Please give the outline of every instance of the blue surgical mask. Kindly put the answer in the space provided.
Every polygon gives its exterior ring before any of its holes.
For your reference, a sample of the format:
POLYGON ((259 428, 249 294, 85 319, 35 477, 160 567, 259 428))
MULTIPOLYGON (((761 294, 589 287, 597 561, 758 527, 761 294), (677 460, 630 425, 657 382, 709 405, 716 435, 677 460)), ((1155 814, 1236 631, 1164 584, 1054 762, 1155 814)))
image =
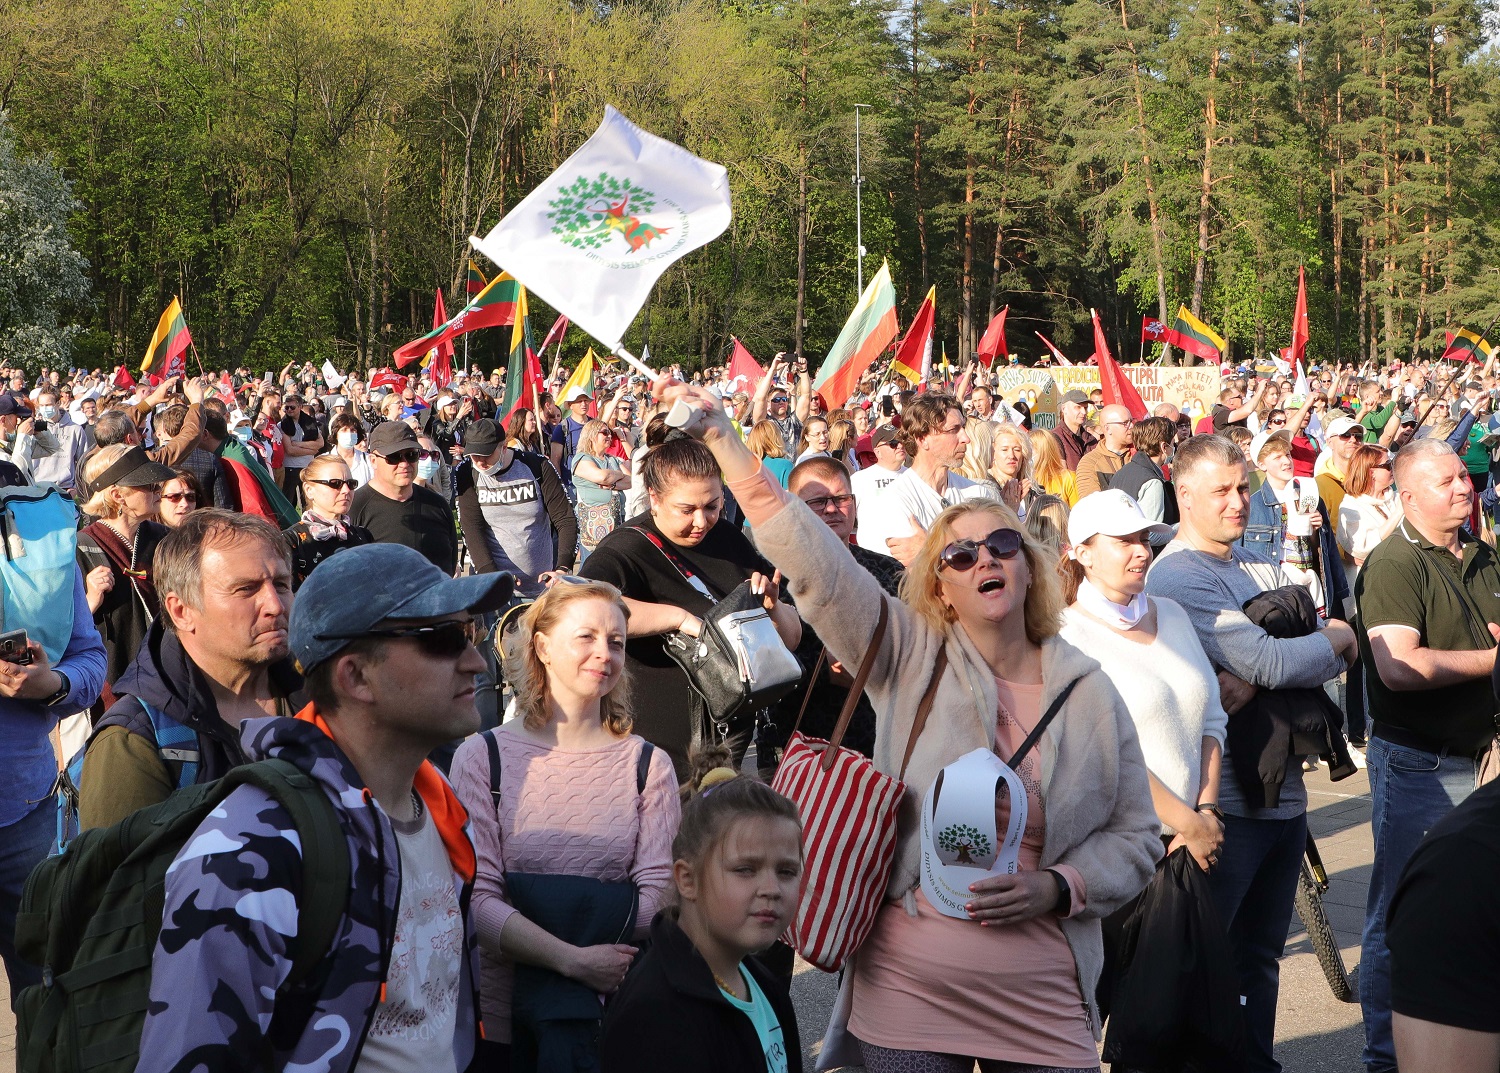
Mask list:
POLYGON ((253 429, 248 425, 243 425, 233 430, 234 436, 243 443, 249 444, 253 434, 253 429))
POLYGON ((430 481, 436 477, 439 471, 440 464, 438 460, 434 459, 419 459, 416 474, 417 479, 426 480, 430 481))
POLYGON ((44 406, 39 408, 39 417, 47 421, 54 421, 58 413, 56 406, 44 406))
POLYGON ((352 448, 357 445, 359 438, 358 433, 352 430, 340 430, 337 435, 337 443, 339 447, 346 448, 352 448))

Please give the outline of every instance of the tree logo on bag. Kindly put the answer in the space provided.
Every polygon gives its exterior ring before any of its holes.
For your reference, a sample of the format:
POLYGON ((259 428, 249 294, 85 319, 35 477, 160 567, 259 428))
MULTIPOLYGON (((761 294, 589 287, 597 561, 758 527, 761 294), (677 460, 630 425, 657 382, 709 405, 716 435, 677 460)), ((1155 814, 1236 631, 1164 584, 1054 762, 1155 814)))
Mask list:
POLYGON ((551 233, 557 238, 611 268, 634 269, 672 255, 684 244, 688 230, 687 213, 674 201, 627 179, 601 172, 595 177, 581 176, 562 188, 548 204, 547 218, 552 222, 551 233))
POLYGON ((959 865, 975 865, 975 856, 984 857, 990 855, 991 847, 988 838, 977 829, 965 824, 953 824, 939 831, 936 838, 936 845, 946 853, 955 855, 956 859, 953 863, 959 865))

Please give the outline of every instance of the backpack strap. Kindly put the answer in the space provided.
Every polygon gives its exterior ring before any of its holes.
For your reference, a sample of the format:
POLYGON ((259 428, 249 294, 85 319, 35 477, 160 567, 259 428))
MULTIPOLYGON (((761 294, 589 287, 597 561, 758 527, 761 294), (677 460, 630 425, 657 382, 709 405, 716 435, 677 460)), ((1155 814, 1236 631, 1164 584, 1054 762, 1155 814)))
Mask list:
POLYGON ((490 788, 496 812, 498 818, 501 798, 501 782, 502 770, 497 738, 495 729, 483 731, 481 735, 485 740, 489 758, 489 776, 490 788))
POLYGON ((281 989, 293 988, 306 982, 329 955, 346 911, 351 881, 350 854, 339 818, 325 790, 316 780, 286 760, 273 758, 233 769, 225 778, 225 784, 252 784, 269 794, 290 813, 302 846, 303 886, 299 900, 298 931, 291 948, 292 968, 281 989))
POLYGON ((160 757, 170 771, 176 771, 175 790, 197 784, 201 758, 200 744, 196 731, 168 716, 164 712, 136 696, 137 701, 149 719, 160 757))
POLYGON ((643 794, 647 781, 651 762, 655 747, 649 742, 644 742, 638 757, 636 767, 636 784, 638 796, 643 794))

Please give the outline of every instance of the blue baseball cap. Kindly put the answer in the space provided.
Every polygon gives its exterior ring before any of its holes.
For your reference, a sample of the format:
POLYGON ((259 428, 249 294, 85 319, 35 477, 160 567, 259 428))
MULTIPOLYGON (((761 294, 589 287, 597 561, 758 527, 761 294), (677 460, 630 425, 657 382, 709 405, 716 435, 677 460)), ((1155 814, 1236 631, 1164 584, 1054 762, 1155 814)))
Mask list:
POLYGON ((313 570, 296 594, 289 629, 289 647, 304 674, 349 646, 351 638, 368 632, 387 620, 414 620, 434 618, 462 612, 484 612, 502 609, 512 598, 516 579, 509 573, 501 572, 450 578, 418 551, 399 544, 379 543, 340 550, 313 570))

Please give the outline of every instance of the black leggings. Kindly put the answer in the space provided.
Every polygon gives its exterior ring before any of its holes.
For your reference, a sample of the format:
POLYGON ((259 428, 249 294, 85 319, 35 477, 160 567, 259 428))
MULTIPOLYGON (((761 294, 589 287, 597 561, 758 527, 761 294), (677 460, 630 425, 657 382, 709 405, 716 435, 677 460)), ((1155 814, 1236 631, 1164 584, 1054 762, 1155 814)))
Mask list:
MULTIPOLYGON (((884 1048, 861 1042, 867 1073, 973 1073, 976 1059, 957 1055, 884 1048)), ((977 1059, 981 1073, 1099 1073, 1099 1066, 1081 1067, 1042 1066, 991 1059, 977 1059)))

